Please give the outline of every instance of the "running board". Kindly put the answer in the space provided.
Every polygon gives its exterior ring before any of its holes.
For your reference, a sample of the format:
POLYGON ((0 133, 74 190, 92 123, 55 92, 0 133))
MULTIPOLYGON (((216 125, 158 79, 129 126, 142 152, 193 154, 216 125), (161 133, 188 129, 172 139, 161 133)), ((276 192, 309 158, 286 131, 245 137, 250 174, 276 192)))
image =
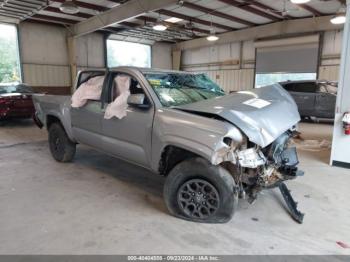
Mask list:
POLYGON ((303 223, 304 214, 300 212, 297 208, 297 204, 290 193, 290 191, 287 187, 285 183, 284 184, 283 182, 279 184, 279 188, 282 195, 286 203, 291 216, 295 221, 301 224, 303 223))

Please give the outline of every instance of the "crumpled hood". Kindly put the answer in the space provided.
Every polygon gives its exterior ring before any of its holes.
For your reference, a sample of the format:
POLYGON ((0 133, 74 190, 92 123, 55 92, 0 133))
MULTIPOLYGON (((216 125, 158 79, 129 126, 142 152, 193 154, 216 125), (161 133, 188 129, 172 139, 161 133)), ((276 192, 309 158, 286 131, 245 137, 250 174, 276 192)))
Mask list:
POLYGON ((281 135, 300 121, 300 117, 297 106, 292 97, 279 84, 275 84, 261 88, 247 91, 242 91, 221 97, 216 98, 176 107, 174 108, 189 112, 194 112, 217 115, 225 119, 233 124, 238 128, 253 142, 262 147, 267 146, 281 135))

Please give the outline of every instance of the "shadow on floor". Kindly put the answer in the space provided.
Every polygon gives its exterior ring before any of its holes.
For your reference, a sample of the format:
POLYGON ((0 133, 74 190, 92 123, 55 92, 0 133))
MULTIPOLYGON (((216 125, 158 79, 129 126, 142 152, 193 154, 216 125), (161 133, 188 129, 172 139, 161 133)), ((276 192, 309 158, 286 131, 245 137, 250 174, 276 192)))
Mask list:
MULTIPOLYGON (((82 165, 90 169, 93 169, 103 173, 104 174, 124 182, 130 185, 135 186, 157 198, 163 199, 163 187, 165 180, 165 178, 146 169, 129 163, 124 161, 99 152, 84 146, 79 146, 74 162, 78 164, 82 165)), ((162 211, 166 212, 164 205, 162 208, 162 211)), ((155 208, 159 209, 161 207, 158 206, 155 208)))
POLYGON ((11 118, 7 119, 0 119, 0 127, 8 127, 12 128, 19 127, 30 127, 35 125, 34 121, 30 118, 23 119, 17 118, 11 118))

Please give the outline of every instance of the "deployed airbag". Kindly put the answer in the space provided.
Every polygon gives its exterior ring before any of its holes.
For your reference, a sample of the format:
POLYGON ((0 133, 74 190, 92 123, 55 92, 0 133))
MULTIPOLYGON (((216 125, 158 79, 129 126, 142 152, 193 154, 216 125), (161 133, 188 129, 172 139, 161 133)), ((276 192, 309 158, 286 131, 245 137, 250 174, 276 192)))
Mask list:
POLYGON ((72 96, 72 102, 71 106, 75 108, 78 108, 83 106, 86 104, 88 100, 100 100, 104 78, 104 76, 97 76, 92 78, 80 85, 78 89, 76 90, 72 96))
POLYGON ((116 88, 116 92, 115 92, 117 96, 115 100, 107 106, 106 111, 104 117, 106 119, 110 119, 114 117, 114 116, 118 118, 119 119, 121 119, 126 116, 128 104, 127 101, 130 94, 130 85, 131 79, 129 76, 123 75, 118 75, 114 80, 116 88))

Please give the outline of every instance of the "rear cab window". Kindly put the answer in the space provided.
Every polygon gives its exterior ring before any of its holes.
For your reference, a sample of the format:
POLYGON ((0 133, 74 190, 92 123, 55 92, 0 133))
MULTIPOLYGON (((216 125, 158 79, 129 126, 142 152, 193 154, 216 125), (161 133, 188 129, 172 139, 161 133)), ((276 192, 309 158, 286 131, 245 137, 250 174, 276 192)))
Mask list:
MULTIPOLYGON (((103 82, 107 73, 104 71, 84 71, 79 74, 77 83, 76 88, 76 90, 84 84, 86 84, 89 80, 90 82, 98 79, 99 78, 103 77, 103 82)), ((99 99, 88 99, 91 101, 101 101, 101 95, 99 99)), ((102 87, 102 93, 103 91, 103 85, 102 87)))
POLYGON ((283 86, 287 91, 292 92, 297 92, 312 93, 316 93, 318 89, 317 84, 314 82, 302 82, 298 83, 289 83, 283 84, 283 86))

